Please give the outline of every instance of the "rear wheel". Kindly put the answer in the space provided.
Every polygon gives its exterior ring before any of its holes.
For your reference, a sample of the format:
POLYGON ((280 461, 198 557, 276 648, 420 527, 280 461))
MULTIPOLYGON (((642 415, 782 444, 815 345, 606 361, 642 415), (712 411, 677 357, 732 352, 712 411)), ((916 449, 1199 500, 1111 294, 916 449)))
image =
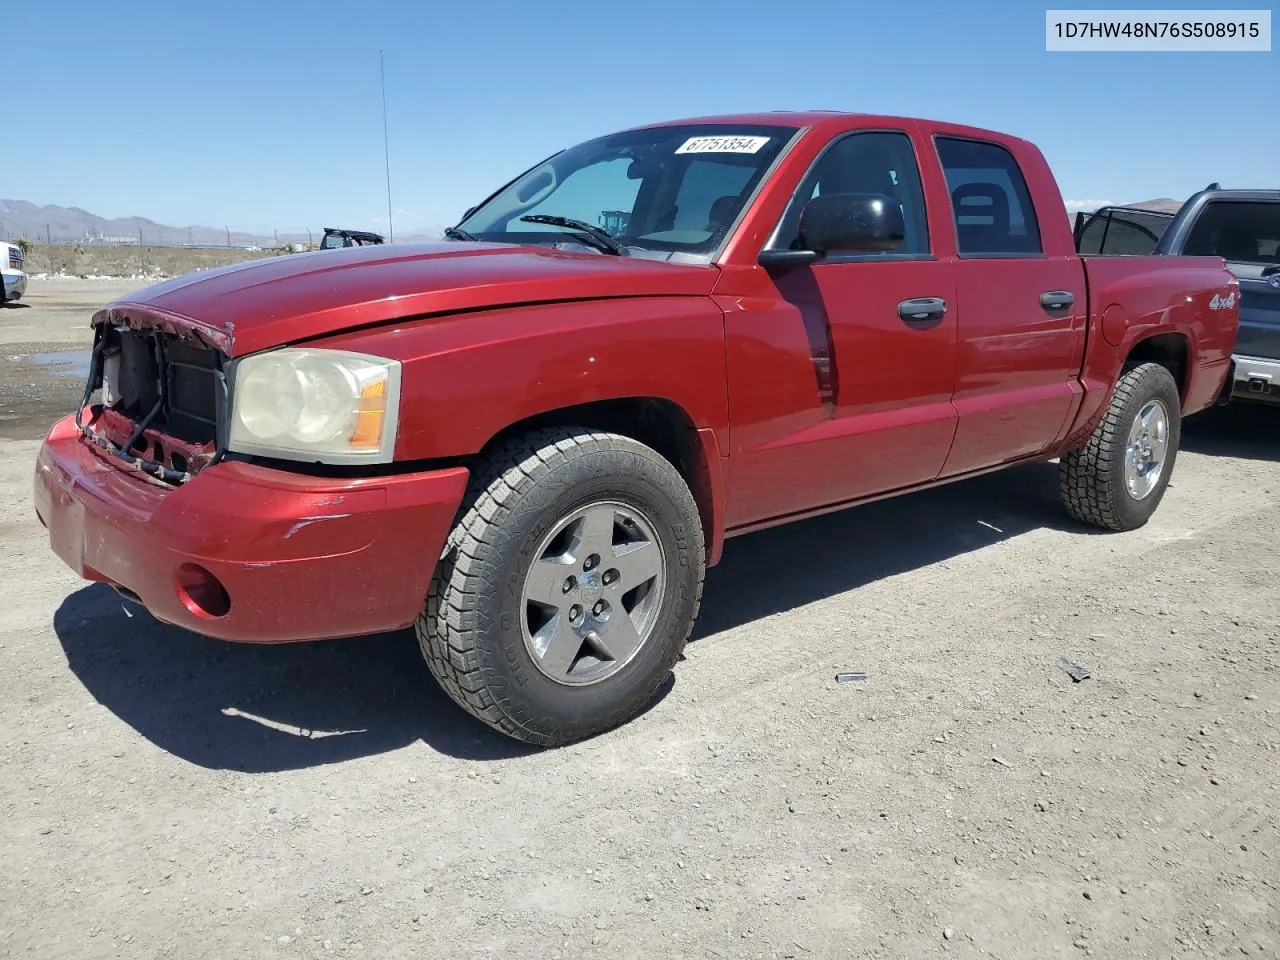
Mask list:
POLYGON ((1145 524, 1161 502, 1170 480, 1179 445, 1181 424, 1180 398, 1176 382, 1164 366, 1146 362, 1125 372, 1118 382, 1104 416, 1084 446, 1063 456, 1060 463, 1060 493, 1070 513, 1083 522, 1114 531, 1133 530, 1145 524))
POLYGON ((698 610, 705 567, 703 536, 696 503, 678 471, 655 451, 628 437, 576 428, 534 431, 496 449, 475 469, 468 496, 432 582, 416 634, 434 677, 459 705, 489 725, 513 737, 541 745, 564 745, 622 725, 643 710, 669 675, 685 644, 698 610))

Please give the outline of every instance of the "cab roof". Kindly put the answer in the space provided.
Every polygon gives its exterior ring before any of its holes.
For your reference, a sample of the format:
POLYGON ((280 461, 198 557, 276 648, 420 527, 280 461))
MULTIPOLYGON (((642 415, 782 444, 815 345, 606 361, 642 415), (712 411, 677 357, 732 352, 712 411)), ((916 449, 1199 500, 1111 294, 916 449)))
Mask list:
POLYGON ((1002 140, 1008 142, 1028 142, 1022 138, 1001 131, 927 118, 826 109, 815 109, 798 111, 784 110, 698 116, 639 124, 629 128, 634 130, 657 127, 691 124, 720 125, 778 125, 812 129, 819 132, 856 127, 903 126, 920 125, 932 131, 990 140, 1002 140))

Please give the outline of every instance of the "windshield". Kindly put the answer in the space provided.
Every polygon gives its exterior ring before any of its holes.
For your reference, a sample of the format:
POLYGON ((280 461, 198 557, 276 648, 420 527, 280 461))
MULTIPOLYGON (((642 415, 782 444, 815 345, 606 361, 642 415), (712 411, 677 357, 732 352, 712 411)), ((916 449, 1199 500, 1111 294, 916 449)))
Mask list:
POLYGON ((1271 265, 1280 264, 1280 202, 1210 201, 1197 218, 1182 252, 1187 255, 1215 255, 1232 262, 1271 265))
POLYGON ((699 124, 647 128, 605 136, 564 150, 530 170, 494 195, 459 224, 462 231, 479 241, 565 245, 599 250, 571 226, 522 222, 521 217, 532 215, 552 216, 581 221, 609 232, 633 255, 667 259, 685 253, 704 259, 718 248, 767 170, 796 132, 796 127, 765 125, 719 125, 699 124))

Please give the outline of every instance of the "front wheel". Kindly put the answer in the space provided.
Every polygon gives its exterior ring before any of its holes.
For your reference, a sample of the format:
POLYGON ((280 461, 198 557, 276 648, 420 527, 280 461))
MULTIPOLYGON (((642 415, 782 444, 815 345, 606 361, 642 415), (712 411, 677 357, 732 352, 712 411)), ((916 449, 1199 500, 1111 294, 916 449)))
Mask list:
POLYGON ((458 704, 488 725, 515 738, 546 746, 564 745, 617 727, 642 712, 668 677, 687 640, 699 607, 705 567, 703 535, 696 503, 678 471, 654 450, 628 437, 578 428, 533 431, 497 448, 476 467, 463 508, 434 577, 416 631, 424 657, 437 681, 458 704))
POLYGON ((1156 363, 1143 363, 1125 372, 1117 383, 1106 412, 1084 447, 1063 456, 1060 463, 1060 493, 1069 512, 1082 522, 1113 531, 1128 531, 1145 525, 1161 502, 1171 477, 1180 441, 1181 409, 1178 387, 1168 369, 1156 363))

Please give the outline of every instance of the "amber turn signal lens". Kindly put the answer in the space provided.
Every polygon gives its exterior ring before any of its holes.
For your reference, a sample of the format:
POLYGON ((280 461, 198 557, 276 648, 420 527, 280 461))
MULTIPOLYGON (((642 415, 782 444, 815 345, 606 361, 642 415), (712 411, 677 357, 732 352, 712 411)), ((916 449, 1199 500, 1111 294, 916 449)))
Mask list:
POLYGON ((357 402, 357 416, 355 428, 350 441, 350 446, 354 448, 376 448, 380 446, 382 429, 386 411, 386 380, 380 380, 369 384, 363 389, 357 402))

